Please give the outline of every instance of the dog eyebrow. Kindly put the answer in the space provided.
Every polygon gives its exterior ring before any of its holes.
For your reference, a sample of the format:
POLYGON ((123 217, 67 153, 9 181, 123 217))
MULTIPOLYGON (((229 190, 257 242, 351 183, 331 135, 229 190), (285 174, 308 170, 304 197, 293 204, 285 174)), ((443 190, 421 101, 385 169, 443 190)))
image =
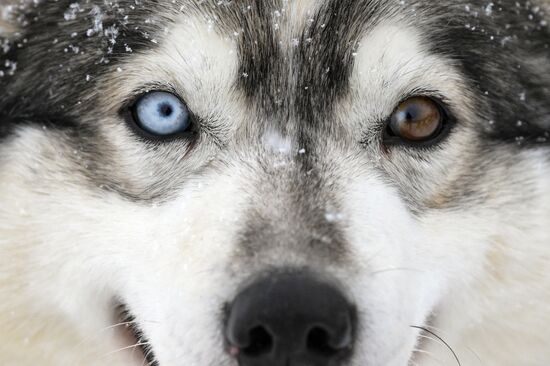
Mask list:
POLYGON ((280 10, 281 4, 267 1, 254 2, 247 6, 246 11, 235 11, 239 7, 235 4, 214 7, 195 5, 191 5, 189 13, 205 19, 215 19, 215 29, 221 36, 234 34, 239 58, 238 75, 246 75, 237 79, 236 87, 244 93, 245 97, 265 115, 275 116, 274 120, 286 120, 285 111, 292 111, 304 122, 320 123, 319 115, 329 113, 335 99, 341 97, 347 93, 354 62, 353 54, 358 40, 365 30, 385 7, 374 1, 348 1, 344 7, 339 0, 330 0, 325 2, 311 3, 311 8, 307 10, 301 9, 301 14, 305 19, 296 18, 280 10), (316 59, 317 67, 311 67, 311 59, 316 59), (295 80, 290 80, 289 75, 293 75, 295 80))

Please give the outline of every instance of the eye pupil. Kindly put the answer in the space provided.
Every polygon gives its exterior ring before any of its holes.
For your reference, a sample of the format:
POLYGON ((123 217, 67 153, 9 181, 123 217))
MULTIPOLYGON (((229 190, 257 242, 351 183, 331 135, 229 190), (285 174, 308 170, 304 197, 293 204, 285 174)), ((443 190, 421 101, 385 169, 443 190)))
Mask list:
POLYGON ((171 105, 167 103, 162 103, 164 104, 159 105, 159 110, 160 114, 164 117, 169 117, 172 115, 173 111, 173 109, 171 105))

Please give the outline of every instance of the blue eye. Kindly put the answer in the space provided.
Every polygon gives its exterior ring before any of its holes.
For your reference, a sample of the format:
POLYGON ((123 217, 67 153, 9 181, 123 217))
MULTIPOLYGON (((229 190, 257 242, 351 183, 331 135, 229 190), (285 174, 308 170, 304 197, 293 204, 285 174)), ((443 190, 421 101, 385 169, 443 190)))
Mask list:
POLYGON ((173 93, 158 91, 154 91, 146 94, 137 101, 132 108, 135 120, 138 126, 145 131, 151 134, 161 136, 167 136, 185 132, 191 128, 191 120, 190 113, 185 104, 177 97, 173 93))

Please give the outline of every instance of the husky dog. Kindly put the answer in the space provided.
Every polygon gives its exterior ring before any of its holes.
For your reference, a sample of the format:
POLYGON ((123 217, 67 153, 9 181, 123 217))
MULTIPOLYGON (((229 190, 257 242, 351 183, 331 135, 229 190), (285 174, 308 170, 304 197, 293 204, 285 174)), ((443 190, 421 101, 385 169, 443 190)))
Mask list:
POLYGON ((549 3, 532 0, 233 0, 50 0, 14 2, 2 6, 0 53, 0 365, 27 366, 430 366, 434 365, 539 366, 550 365, 550 49, 549 3))

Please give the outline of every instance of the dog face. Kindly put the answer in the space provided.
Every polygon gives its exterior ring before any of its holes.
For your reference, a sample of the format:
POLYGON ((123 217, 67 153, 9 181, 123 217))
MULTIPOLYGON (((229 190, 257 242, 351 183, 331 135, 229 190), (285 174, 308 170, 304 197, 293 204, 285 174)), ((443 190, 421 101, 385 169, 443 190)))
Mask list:
MULTIPOLYGON (((497 339, 515 340, 513 324, 492 321, 529 306, 534 314, 547 302, 538 289, 523 284, 542 277, 548 255, 540 245, 548 240, 547 220, 549 215, 550 37, 543 5, 527 2, 329 1, 270 1, 260 2, 48 2, 15 6, 12 15, 22 28, 2 41, 0 180, 0 292, 8 294, 2 324, 19 325, 1 336, 3 355, 22 364, 42 363, 92 365, 109 364, 204 365, 429 365, 436 361, 474 360, 481 354, 494 364, 508 356, 497 339), (446 349, 436 331, 459 352, 446 349), (40 351, 22 351, 30 344, 40 351)), ((524 341, 543 350, 545 321, 524 341)), ((550 356, 537 353, 533 364, 550 356)))

